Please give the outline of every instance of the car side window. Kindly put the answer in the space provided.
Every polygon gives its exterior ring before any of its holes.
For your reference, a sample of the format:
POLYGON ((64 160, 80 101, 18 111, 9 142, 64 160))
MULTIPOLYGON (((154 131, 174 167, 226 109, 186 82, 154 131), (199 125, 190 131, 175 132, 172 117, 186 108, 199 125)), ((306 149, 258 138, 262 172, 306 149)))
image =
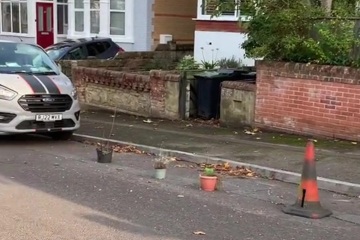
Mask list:
POLYGON ((71 50, 66 54, 65 59, 70 60, 77 60, 86 59, 86 56, 84 51, 82 47, 77 47, 71 50))
POLYGON ((109 49, 111 46, 112 45, 108 42, 107 41, 103 42, 105 49, 105 51, 109 49))
POLYGON ((105 42, 94 42, 86 45, 87 50, 89 58, 90 57, 95 57, 99 55, 106 51, 109 48, 103 43, 105 42))

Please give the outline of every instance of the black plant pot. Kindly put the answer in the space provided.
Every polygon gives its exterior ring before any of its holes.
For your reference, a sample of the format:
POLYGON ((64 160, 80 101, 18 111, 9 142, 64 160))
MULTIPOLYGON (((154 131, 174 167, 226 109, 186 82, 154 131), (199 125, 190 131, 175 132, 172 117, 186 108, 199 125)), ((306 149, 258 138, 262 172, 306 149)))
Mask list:
POLYGON ((112 162, 113 150, 114 149, 97 149, 99 148, 96 149, 97 153, 97 162, 100 163, 110 163, 112 162))

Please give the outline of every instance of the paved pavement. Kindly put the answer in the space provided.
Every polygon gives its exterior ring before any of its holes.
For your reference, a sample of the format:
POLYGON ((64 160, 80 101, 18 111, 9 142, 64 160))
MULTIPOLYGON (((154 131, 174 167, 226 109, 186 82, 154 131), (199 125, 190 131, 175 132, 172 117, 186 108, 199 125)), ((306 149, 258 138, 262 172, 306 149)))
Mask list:
MULTIPOLYGON (((270 133, 257 133, 253 135, 245 134, 243 129, 230 129, 193 121, 173 121, 154 119, 149 119, 122 114, 118 114, 115 120, 115 125, 112 134, 109 135, 113 119, 113 115, 107 111, 91 108, 84 111, 82 118, 82 125, 78 133, 98 137, 109 137, 116 140, 188 152, 238 161, 284 170, 301 173, 304 155, 304 149, 307 139, 303 137, 270 133)), ((360 164, 360 143, 332 140, 317 140, 316 144, 317 170, 318 176, 352 183, 360 184, 359 168, 360 164)))
POLYGON ((0 221, 0 235, 2 240, 55 239, 94 239, 159 240, 163 239, 176 240, 208 239, 241 240, 251 239, 258 240, 301 239, 354 240, 360 233, 360 199, 347 197, 322 191, 321 196, 323 206, 330 209, 335 213, 332 217, 319 220, 311 220, 287 215, 281 212, 282 205, 294 202, 296 195, 296 186, 275 181, 268 181, 261 179, 244 179, 226 178, 222 191, 211 193, 202 192, 198 188, 198 171, 182 163, 175 163, 169 167, 166 179, 159 181, 152 178, 152 156, 128 154, 115 154, 113 164, 99 164, 95 162, 95 151, 94 146, 71 142, 54 142, 44 138, 15 138, 1 138, 0 145, 1 156, 0 179, 0 208, 3 216, 0 221), (204 231, 206 235, 194 235, 193 231, 204 231))

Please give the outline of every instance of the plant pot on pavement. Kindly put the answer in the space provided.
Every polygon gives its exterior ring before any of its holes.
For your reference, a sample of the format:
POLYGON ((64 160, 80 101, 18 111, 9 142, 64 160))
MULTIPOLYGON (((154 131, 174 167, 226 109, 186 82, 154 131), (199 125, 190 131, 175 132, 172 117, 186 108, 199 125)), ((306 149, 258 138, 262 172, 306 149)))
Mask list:
POLYGON ((165 179, 166 175, 166 168, 162 168, 164 169, 155 169, 155 178, 158 179, 165 179))
POLYGON ((113 150, 112 148, 98 148, 96 149, 97 153, 97 162, 100 163, 110 163, 112 162, 113 150))
POLYGON ((215 175, 211 175, 201 174, 200 177, 200 186, 203 191, 207 191, 210 192, 215 191, 217 183, 217 176, 215 175))

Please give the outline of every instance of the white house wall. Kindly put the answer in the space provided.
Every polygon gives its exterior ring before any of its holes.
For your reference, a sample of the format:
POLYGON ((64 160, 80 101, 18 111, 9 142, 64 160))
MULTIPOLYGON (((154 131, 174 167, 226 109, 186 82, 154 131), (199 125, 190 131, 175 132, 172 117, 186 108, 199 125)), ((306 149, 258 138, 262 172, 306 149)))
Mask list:
MULTIPOLYGON (((57 32, 57 9, 56 11, 57 4, 54 4, 54 43, 67 39, 65 38, 76 38, 97 36, 106 37, 110 37, 119 45, 127 51, 146 51, 151 50, 152 42, 152 30, 153 26, 152 22, 153 14, 152 7, 154 0, 126 0, 128 5, 126 11, 130 11, 126 15, 127 35, 125 38, 114 36, 110 36, 109 31, 109 12, 102 9, 100 14, 101 18, 108 20, 104 21, 100 20, 100 34, 90 34, 90 27, 86 28, 90 22, 85 22, 85 27, 84 32, 76 33, 74 30, 74 6, 73 8, 74 0, 69 0, 68 17, 68 33, 65 35, 58 35, 57 32)), ((1 32, 0 37, 1 40, 21 41, 31 43, 36 43, 36 8, 35 10, 36 0, 28 0, 28 34, 5 33, 1 32)), ((100 0, 101 4, 109 4, 110 0, 100 0)), ((90 0, 84 0, 84 4, 89 4, 90 0)), ((0 29, 1 27, 1 12, 0 14, 0 29)), ((88 18, 85 13, 85 20, 89 19, 88 18)), ((41 1, 44 2, 52 2, 50 1, 41 1)))
MULTIPOLYGON (((143 51, 150 50, 151 46, 152 8, 151 7, 154 0, 126 0, 125 32, 125 36, 110 36, 110 15, 108 11, 110 0, 104 0, 100 1, 100 30, 99 34, 90 34, 90 14, 84 16, 84 32, 76 32, 74 24, 70 24, 74 22, 74 0, 70 0, 69 3, 69 26, 68 37, 72 38, 91 37, 99 36, 100 37, 109 37, 126 51, 143 51)), ((84 3, 85 12, 89 7, 90 1, 86 0, 84 3)))
MULTIPOLYGON (((207 0, 197 0, 197 14, 195 30, 194 59, 198 61, 205 61, 209 62, 226 58, 228 59, 233 57, 238 60, 240 59, 243 65, 248 66, 254 66, 255 62, 254 59, 245 58, 245 52, 241 46, 247 38, 245 32, 246 32, 239 24, 239 20, 243 21, 247 21, 248 17, 246 15, 242 14, 241 5, 236 5, 232 11, 228 10, 225 14, 221 14, 217 16, 213 16, 213 4, 207 5, 207 0)), ((241 2, 240 0, 236 0, 237 2, 241 2)))
POLYGON ((133 0, 134 2, 133 16, 134 26, 134 42, 132 45, 124 47, 129 51, 147 51, 151 50, 152 40, 151 34, 152 32, 152 25, 153 27, 152 20, 153 15, 152 6, 154 0, 133 0))
MULTIPOLYGON (((35 5, 35 0, 28 0, 27 3, 27 8, 28 28, 28 34, 18 34, 2 32, 0 34, 0 40, 17 41, 22 41, 28 43, 36 43, 36 31, 35 27, 36 27, 35 23, 36 19, 35 12, 36 14, 35 5)), ((2 11, 0 11, 0 29, 2 29, 2 11)), ((0 5, 0 9, 2 10, 1 7, 0 5)))
POLYGON ((248 66, 254 66, 255 63, 253 59, 246 58, 244 57, 245 51, 241 48, 241 44, 247 39, 246 35, 244 33, 224 32, 202 31, 195 31, 195 37, 194 56, 195 60, 200 62, 204 60, 208 62, 219 60, 223 58, 230 58, 235 57, 235 59, 240 59, 243 65, 248 66))

